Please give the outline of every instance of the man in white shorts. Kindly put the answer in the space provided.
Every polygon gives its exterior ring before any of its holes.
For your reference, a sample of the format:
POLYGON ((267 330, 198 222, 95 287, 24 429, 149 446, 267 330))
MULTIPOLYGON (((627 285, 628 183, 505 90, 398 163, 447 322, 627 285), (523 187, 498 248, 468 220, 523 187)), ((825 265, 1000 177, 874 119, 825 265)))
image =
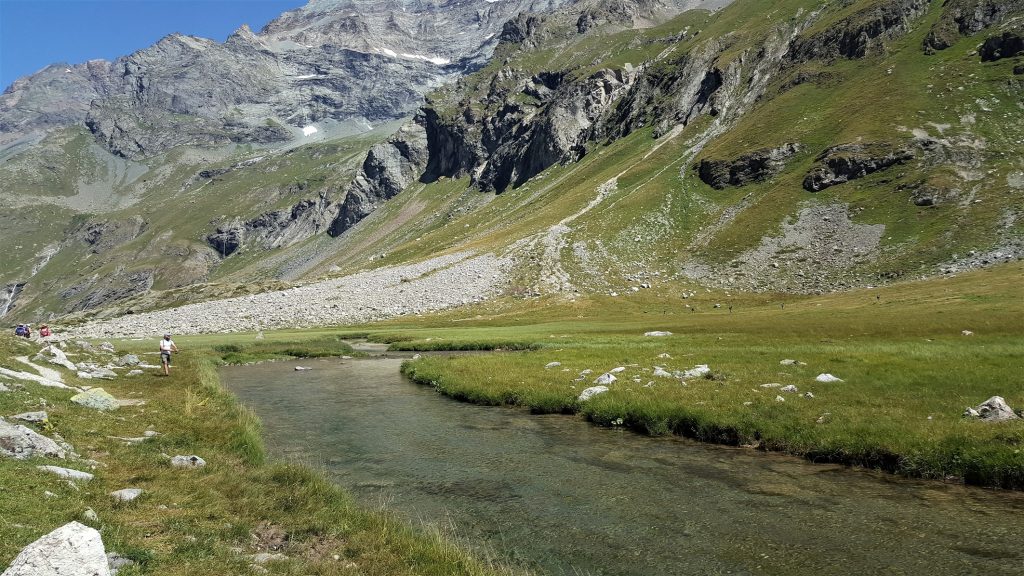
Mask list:
POLYGON ((163 339, 160 340, 159 345, 161 360, 165 376, 169 376, 169 370, 171 355, 172 352, 179 352, 175 344, 171 339, 171 334, 164 334, 163 339))

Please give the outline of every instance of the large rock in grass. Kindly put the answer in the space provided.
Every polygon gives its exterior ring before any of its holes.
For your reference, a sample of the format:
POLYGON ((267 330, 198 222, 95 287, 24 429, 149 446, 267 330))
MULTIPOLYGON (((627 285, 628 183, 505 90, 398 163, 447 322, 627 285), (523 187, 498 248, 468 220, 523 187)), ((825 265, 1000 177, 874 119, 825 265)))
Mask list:
POLYGON ((117 409, 121 404, 116 399, 102 388, 94 388, 71 397, 71 401, 80 405, 102 411, 108 411, 117 409))
POLYGON ((23 549, 1 576, 111 576, 108 563, 100 533, 94 529, 73 521, 40 538, 23 549))
POLYGON ((56 346, 50 345, 41 350, 33 360, 42 360, 52 364, 61 366, 73 371, 77 370, 76 365, 70 361, 62 350, 56 346))
POLYGON ((578 402, 584 402, 589 400, 595 396, 606 392, 610 389, 606 386, 595 386, 587 388, 581 392, 578 398, 578 402))
POLYGON ((984 421, 988 421, 992 422, 1019 419, 1018 415, 1008 406, 1003 397, 999 396, 993 396, 981 404, 976 407, 967 409, 964 414, 965 417, 973 417, 984 421))
POLYGON ((62 459, 66 457, 66 451, 53 440, 41 435, 27 427, 6 422, 3 418, 0 418, 0 456, 18 459, 27 459, 33 457, 53 457, 62 459))

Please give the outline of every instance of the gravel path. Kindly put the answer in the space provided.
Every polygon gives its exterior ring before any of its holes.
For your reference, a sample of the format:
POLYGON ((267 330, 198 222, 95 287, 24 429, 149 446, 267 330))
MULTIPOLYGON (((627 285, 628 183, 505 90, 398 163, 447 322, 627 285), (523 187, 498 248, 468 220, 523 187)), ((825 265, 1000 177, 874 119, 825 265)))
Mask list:
POLYGON ((403 315, 434 311, 485 300, 497 294, 505 282, 510 261, 490 254, 476 256, 468 252, 460 252, 409 265, 387 267, 274 292, 187 305, 170 309, 92 322, 67 330, 67 336, 76 338, 145 337, 167 332, 175 335, 204 333, 256 331, 263 329, 309 327, 361 323, 403 315))

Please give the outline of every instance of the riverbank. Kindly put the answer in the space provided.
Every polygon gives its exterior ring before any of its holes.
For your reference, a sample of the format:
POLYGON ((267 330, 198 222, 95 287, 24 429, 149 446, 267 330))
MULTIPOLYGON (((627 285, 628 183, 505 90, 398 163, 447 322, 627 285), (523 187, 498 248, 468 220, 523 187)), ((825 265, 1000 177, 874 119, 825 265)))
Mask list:
POLYGON ((1024 286, 1020 281, 1021 268, 1015 265, 949 279, 814 297, 765 297, 761 300, 694 295, 670 307, 662 300, 638 298, 566 304, 547 302, 538 307, 472 317, 449 315, 418 322, 398 320, 376 326, 368 336, 404 349, 532 349, 536 351, 440 358, 427 356, 407 363, 403 370, 412 379, 457 399, 480 404, 524 406, 535 412, 577 414, 601 426, 625 427, 646 435, 680 435, 704 441, 791 453, 813 461, 862 466, 919 478, 1024 490, 1024 419, 990 422, 963 416, 966 409, 999 395, 1014 409, 1024 409, 1024 286), (607 372, 615 378, 606 390, 584 401, 580 395, 607 372))
MULTIPOLYGON (((59 369, 67 386, 100 386, 123 402, 113 411, 98 411, 69 401, 76 391, 13 378, 0 379, 7 391, 0 393, 0 415, 12 424, 21 424, 46 437, 61 439, 69 445, 67 457, 0 458, 0 484, 5 488, 0 521, 0 566, 6 566, 23 547, 58 527, 76 520, 99 530, 106 548, 128 562, 119 575, 148 574, 174 575, 291 573, 298 574, 510 574, 514 571, 475 559, 449 535, 409 526, 386 513, 363 508, 320 473, 301 466, 267 463, 257 419, 219 386, 215 369, 215 356, 241 355, 248 361, 298 355, 341 355, 351 350, 335 338, 304 342, 269 335, 265 341, 215 351, 179 342, 185 352, 177 357, 169 379, 150 367, 131 377, 124 368, 113 380, 84 379, 59 369), (36 466, 55 465, 94 474, 90 481, 69 481, 36 466), (172 468, 169 456, 197 455, 207 463, 199 469, 172 468), (140 488, 143 494, 131 502, 116 501, 109 493, 126 488, 140 488), (31 423, 10 418, 29 411, 46 411, 46 421, 31 423)), ((0 339, 0 366, 15 371, 35 371, 14 358, 34 355, 39 346, 2 335, 0 339)), ((124 343, 115 356, 135 353, 144 361, 155 362, 146 343, 124 343)), ((112 360, 115 354, 70 349, 69 361, 112 360)))

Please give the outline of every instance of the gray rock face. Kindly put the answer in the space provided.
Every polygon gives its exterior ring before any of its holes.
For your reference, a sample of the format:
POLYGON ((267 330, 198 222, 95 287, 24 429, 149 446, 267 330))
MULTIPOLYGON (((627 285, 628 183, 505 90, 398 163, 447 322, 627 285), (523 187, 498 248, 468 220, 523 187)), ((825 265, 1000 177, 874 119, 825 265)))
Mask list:
POLYGON ((402 127, 399 132, 387 141, 372 147, 362 165, 361 170, 346 190, 345 198, 329 230, 330 235, 337 236, 379 207, 381 203, 395 196, 415 181, 424 170, 427 160, 426 131, 418 123, 409 123, 402 127))
POLYGON ((863 177, 867 175, 913 159, 914 155, 909 149, 892 149, 880 145, 845 144, 826 149, 817 159, 819 164, 810 171, 804 179, 803 186, 807 191, 816 192, 863 177))
POLYGON ((569 0, 510 0, 474 3, 368 2, 350 0, 311 0, 306 6, 283 14, 256 34, 243 25, 223 43, 173 33, 149 47, 111 62, 100 60, 74 66, 58 64, 16 82, 0 97, 0 145, 57 127, 84 124, 108 150, 128 158, 147 157, 180 145, 216 145, 238 142, 266 144, 300 138, 302 127, 316 123, 379 122, 405 117, 422 103, 422 94, 484 63, 496 45, 504 23, 522 12, 538 12, 554 8, 569 0))
POLYGON ((1024 35, 1019 31, 1004 31, 1002 34, 989 37, 983 44, 979 51, 982 61, 995 61, 1006 58, 1010 58, 1024 53, 1024 35))
POLYGON ((109 576, 110 572, 102 540, 99 531, 77 522, 70 522, 33 542, 22 550, 2 576, 109 576))
POLYGON ((90 246, 91 253, 101 254, 132 240, 142 234, 148 227, 147 222, 140 216, 136 215, 125 219, 93 220, 86 223, 78 233, 80 240, 90 246))
POLYGON ((289 209, 267 212, 244 222, 234 221, 218 226, 215 231, 206 237, 207 242, 221 257, 226 257, 247 246, 257 246, 264 249, 269 249, 288 246, 325 230, 338 210, 323 191, 319 198, 302 200, 289 209))
POLYGON ((67 456, 65 450, 53 440, 39 434, 25 426, 10 424, 0 417, 0 456, 18 459, 26 459, 34 457, 50 457, 63 459, 67 456))
POLYGON ((991 26, 1005 22, 1012 16, 1024 9, 1024 0, 948 0, 943 3, 941 16, 929 32, 923 43, 927 50, 942 50, 951 46, 962 36, 972 36, 991 26))
POLYGON ((812 35, 800 38, 794 45, 791 55, 791 60, 800 62, 815 59, 862 58, 882 50, 884 41, 906 33, 915 21, 928 11, 930 4, 929 0, 894 0, 887 2, 873 4, 812 35))
POLYGON ((751 183, 769 179, 784 170, 787 160, 801 151, 800 144, 788 143, 775 148, 768 148, 755 151, 732 160, 724 160, 702 159, 696 167, 699 176, 702 181, 716 189, 723 189, 729 186, 739 187, 751 183))

